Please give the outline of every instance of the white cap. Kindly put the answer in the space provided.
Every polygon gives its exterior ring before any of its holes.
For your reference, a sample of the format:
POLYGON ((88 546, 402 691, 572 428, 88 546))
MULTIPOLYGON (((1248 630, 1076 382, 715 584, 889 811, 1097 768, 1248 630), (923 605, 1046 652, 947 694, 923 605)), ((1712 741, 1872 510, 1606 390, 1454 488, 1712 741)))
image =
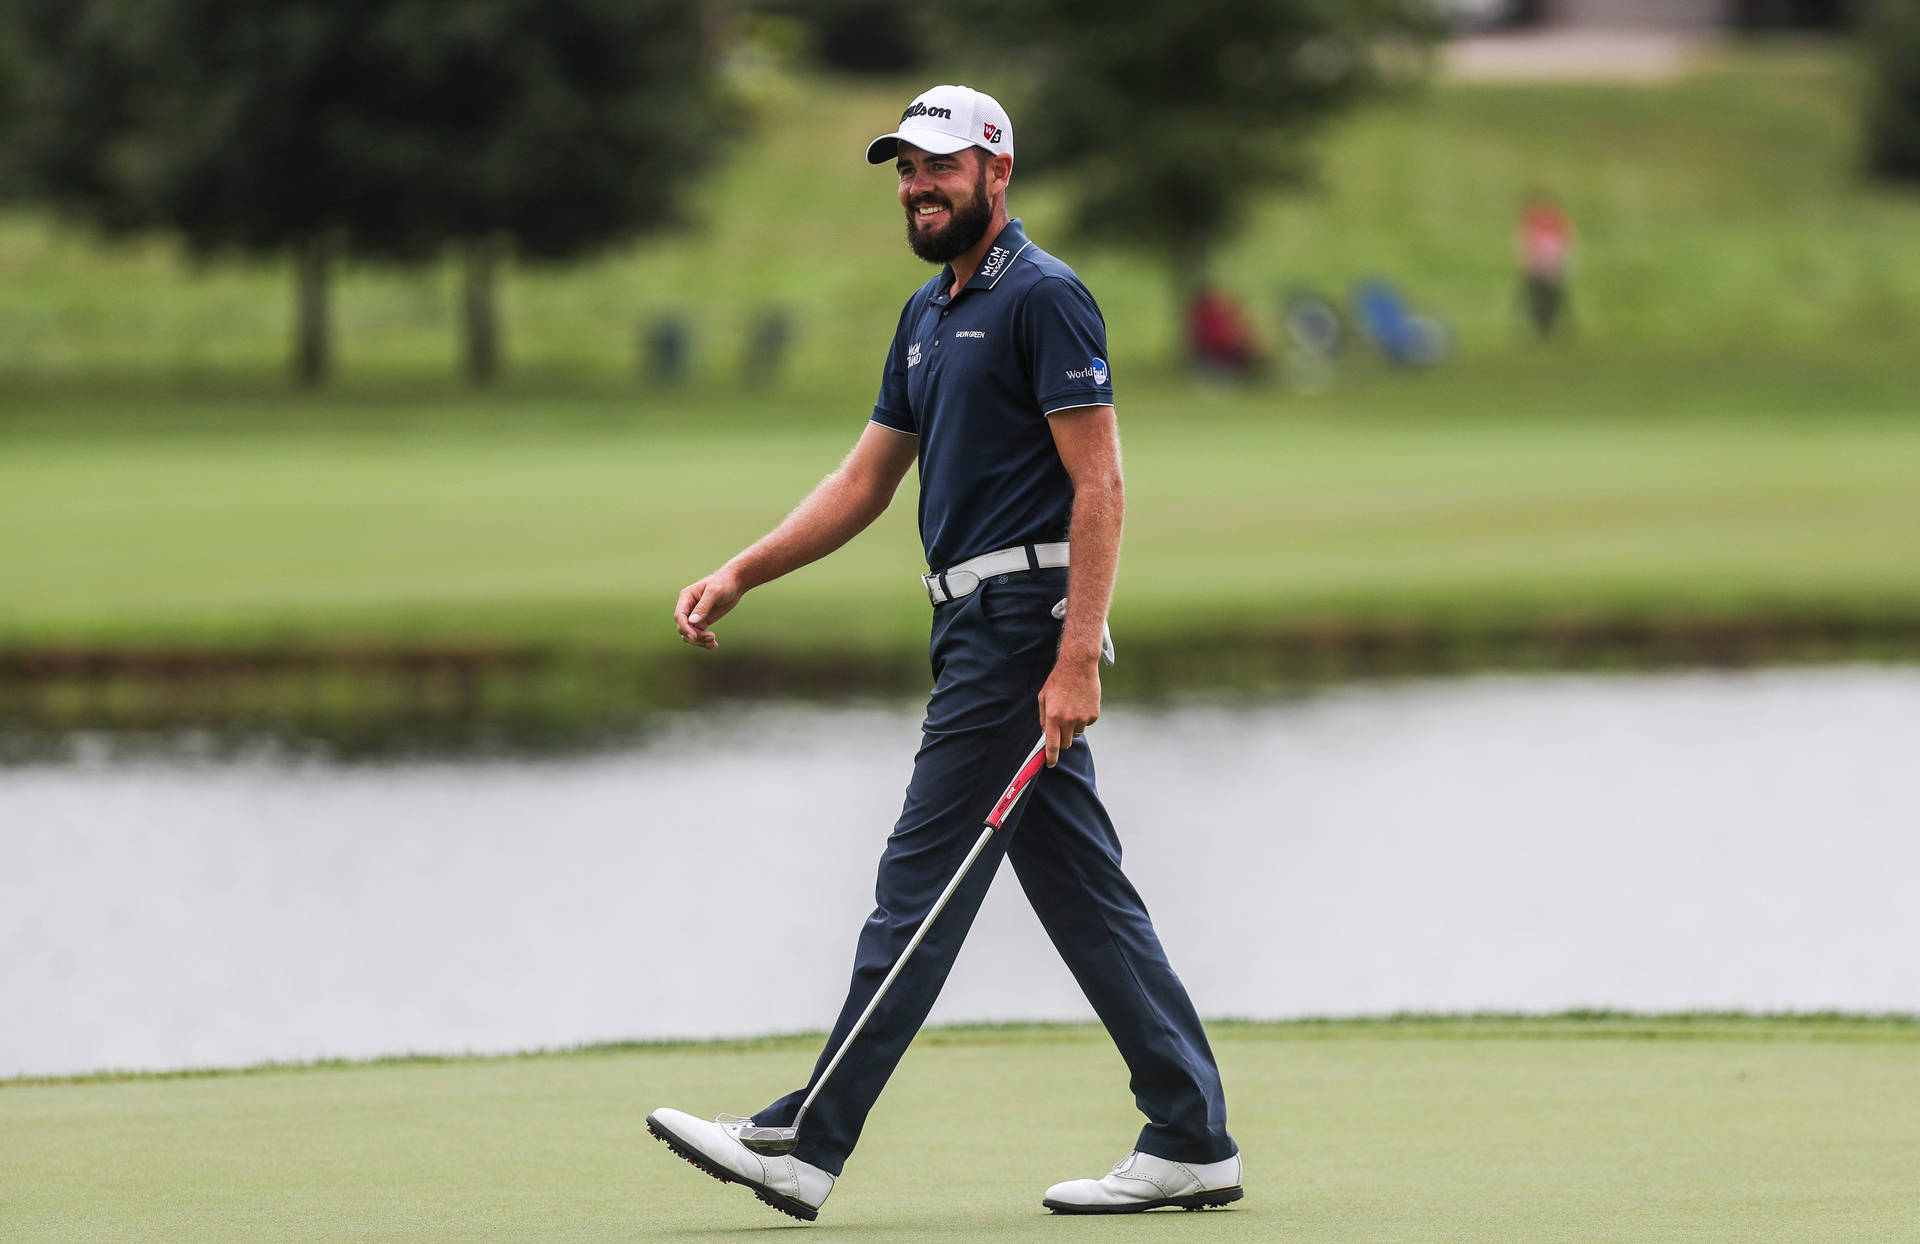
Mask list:
POLYGON ((951 154, 973 144, 993 154, 1013 154, 1013 138, 1010 120, 998 102, 985 93, 961 85, 939 85, 920 94, 903 113, 899 129, 873 139, 866 151, 869 162, 878 165, 894 158, 902 141, 934 154, 951 154))

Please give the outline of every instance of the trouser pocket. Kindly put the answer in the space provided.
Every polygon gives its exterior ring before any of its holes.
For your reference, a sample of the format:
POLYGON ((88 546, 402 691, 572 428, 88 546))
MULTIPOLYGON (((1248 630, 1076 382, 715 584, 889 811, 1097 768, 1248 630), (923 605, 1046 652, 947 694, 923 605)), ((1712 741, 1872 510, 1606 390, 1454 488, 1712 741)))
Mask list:
POLYGON ((1050 657, 1057 652, 1061 623, 1052 610, 1065 591, 1064 576, 1041 572, 995 577, 983 582, 975 594, 980 600, 979 609, 984 626, 993 643, 1009 658, 1029 657, 1038 654, 1050 657))

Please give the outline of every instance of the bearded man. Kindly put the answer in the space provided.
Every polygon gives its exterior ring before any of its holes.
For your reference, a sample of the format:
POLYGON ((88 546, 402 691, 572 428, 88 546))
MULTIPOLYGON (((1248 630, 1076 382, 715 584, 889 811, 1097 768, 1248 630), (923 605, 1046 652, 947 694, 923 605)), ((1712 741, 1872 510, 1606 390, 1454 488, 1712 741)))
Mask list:
POLYGON ((969 87, 941 85, 915 98, 894 130, 868 145, 869 163, 894 163, 910 248, 941 271, 906 302, 890 347, 874 412, 849 457, 772 532, 679 594, 674 621, 687 644, 716 649, 715 627, 751 589, 837 550, 884 511, 908 468, 919 464, 919 527, 930 572, 920 578, 933 608, 930 654, 934 682, 906 801, 879 863, 875 908, 861 932, 850 990, 809 1083, 748 1117, 707 1120, 666 1108, 649 1115, 649 1128, 687 1160, 792 1215, 814 1220, 860 1135, 869 1111, 936 999, 1001 859, 1007 857, 1037 916, 1128 1064, 1137 1105, 1148 1120, 1131 1153, 1102 1178, 1053 1184, 1042 1204, 1061 1214, 1220 1206, 1242 1197, 1240 1154, 1226 1128, 1222 1082, 1201 1023, 1121 865, 1121 846, 1096 788, 1093 756, 1079 735, 1100 716, 1100 670, 1120 542, 1124 494, 1104 319, 1071 268, 1032 244, 1005 205, 1013 164, 1013 127, 996 100, 969 87), (879 988, 961 866, 1004 782, 1034 745, 1036 727, 1044 738, 1046 766, 961 881, 888 992, 879 988), (787 1154, 768 1157, 742 1143, 743 1133, 791 1127, 810 1090, 817 1090, 787 1154), (821 1078, 850 1033, 854 1037, 832 1075, 821 1078))

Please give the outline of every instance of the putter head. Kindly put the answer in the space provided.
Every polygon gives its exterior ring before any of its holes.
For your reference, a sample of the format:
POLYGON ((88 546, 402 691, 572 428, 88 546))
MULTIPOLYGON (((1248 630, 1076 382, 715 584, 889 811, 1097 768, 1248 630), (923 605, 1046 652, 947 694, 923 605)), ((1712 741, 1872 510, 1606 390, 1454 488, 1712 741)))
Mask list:
POLYGON ((797 1145, 797 1128, 789 1127, 784 1128, 749 1126, 742 1129, 738 1135, 739 1142, 752 1152, 762 1156, 783 1156, 792 1152, 797 1145))

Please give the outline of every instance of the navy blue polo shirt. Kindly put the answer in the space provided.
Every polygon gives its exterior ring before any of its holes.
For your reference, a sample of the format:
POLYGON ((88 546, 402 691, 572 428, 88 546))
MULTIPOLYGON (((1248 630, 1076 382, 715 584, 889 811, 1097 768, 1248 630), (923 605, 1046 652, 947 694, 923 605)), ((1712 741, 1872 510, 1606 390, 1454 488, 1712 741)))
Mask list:
POLYGON ((918 437, 919 525, 929 569, 941 570, 980 554, 1019 545, 1066 539, 1074 491, 1055 446, 1046 416, 1059 410, 1113 403, 1103 319, 1091 295, 1068 266, 1029 242, 1015 219, 995 239, 977 271, 956 296, 948 297, 953 274, 948 267, 908 299, 888 354, 872 422, 918 437))

